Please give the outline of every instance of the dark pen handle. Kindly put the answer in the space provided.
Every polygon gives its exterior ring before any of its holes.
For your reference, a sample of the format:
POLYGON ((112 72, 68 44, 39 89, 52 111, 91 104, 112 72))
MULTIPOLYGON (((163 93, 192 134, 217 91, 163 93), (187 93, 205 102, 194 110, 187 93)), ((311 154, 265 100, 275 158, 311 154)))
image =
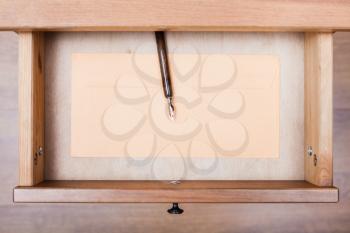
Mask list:
POLYGON ((167 51, 165 35, 165 33, 160 31, 161 32, 155 32, 157 47, 159 61, 160 65, 160 69, 162 78, 163 91, 166 98, 172 97, 173 96, 173 92, 172 87, 170 74, 168 62, 167 51))

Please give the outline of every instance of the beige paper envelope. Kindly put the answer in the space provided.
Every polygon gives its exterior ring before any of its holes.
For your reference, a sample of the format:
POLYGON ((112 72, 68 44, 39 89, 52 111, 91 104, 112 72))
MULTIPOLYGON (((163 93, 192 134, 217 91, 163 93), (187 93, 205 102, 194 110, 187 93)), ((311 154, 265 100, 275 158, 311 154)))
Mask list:
POLYGON ((167 106, 163 95, 158 60, 155 54, 119 54, 77 53, 72 55, 72 73, 71 132, 71 155, 78 157, 117 157, 124 156, 143 159, 152 156, 172 156, 180 154, 184 157, 234 156, 248 158, 279 158, 279 153, 279 60, 277 56, 267 55, 203 54, 170 54, 173 88, 175 93, 176 121, 171 121, 167 115, 167 106))

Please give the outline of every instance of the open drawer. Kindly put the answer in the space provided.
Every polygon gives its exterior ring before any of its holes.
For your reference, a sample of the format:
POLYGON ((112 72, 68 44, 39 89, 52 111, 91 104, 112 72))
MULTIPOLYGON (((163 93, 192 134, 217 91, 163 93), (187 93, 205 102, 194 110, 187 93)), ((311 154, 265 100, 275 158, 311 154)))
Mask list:
POLYGON ((14 202, 290 202, 338 202, 338 190, 332 184, 332 33, 294 33, 272 32, 267 33, 229 32, 168 32, 167 37, 175 91, 176 98, 185 103, 189 102, 198 94, 201 99, 197 106, 187 105, 178 109, 180 121, 169 126, 161 116, 164 106, 159 95, 160 81, 152 78, 159 76, 153 32, 92 32, 88 33, 72 32, 19 32, 20 50, 19 54, 20 72, 19 82, 20 120, 20 184, 14 190, 14 202), (146 98, 135 90, 135 78, 144 77, 142 86, 150 97, 146 98), (135 120, 133 113, 146 115, 142 126, 128 127, 135 120), (200 121, 204 127, 187 132, 192 127, 196 128, 190 117, 200 121), (192 87, 196 93, 191 95, 184 91, 192 87), (224 66, 228 56, 233 65, 224 66), (173 157, 178 151, 181 155, 177 160, 173 157), (224 99, 218 94, 227 93, 224 99), (116 104, 114 98, 122 100, 116 104), (225 75, 230 78, 221 81, 225 75), (214 85, 213 89, 204 85, 214 85), (238 102, 241 97, 244 104, 238 102))
POLYGON ((0 30, 17 30, 19 37, 19 184, 14 190, 14 202, 255 202, 338 202, 338 189, 333 186, 332 149, 332 32, 339 30, 350 30, 350 5, 344 1, 338 0, 330 2, 308 1, 260 1, 256 0, 180 1, 149 0, 137 1, 41 1, 31 2, 18 0, 1 2, 0 30), (165 124, 163 100, 161 95, 157 95, 160 89, 159 70, 153 31, 166 31, 179 118, 178 125, 165 124))

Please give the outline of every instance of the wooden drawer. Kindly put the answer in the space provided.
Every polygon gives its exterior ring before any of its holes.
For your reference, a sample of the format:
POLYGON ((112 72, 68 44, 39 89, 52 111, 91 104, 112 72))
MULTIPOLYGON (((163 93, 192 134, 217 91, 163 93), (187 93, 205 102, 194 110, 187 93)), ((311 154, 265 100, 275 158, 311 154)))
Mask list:
MULTIPOLYGON (((221 0, 214 4, 209 2, 186 1, 182 4, 166 1, 143 1, 126 4, 122 1, 93 4, 88 2, 64 1, 57 3, 35 2, 28 8, 22 7, 27 1, 4 2, 3 12, 0 16, 0 29, 18 31, 19 39, 19 123, 20 127, 19 152, 19 184, 14 190, 14 202, 21 202, 240 202, 244 203, 271 202, 338 202, 338 189, 333 186, 332 144, 332 111, 333 49, 332 33, 337 30, 350 30, 350 6, 342 1, 323 3, 312 1, 301 2, 297 1, 281 2, 272 1, 268 4, 257 1, 246 2, 221 0), (63 110, 54 104, 72 90, 66 88, 64 82, 71 79, 70 71, 60 69, 62 62, 69 67, 72 51, 89 53, 92 46, 94 53, 108 53, 115 38, 123 38, 126 45, 131 37, 135 41, 156 30, 166 30, 173 38, 173 45, 180 41, 186 42, 186 38, 206 47, 208 41, 212 43, 209 47, 218 55, 227 53, 223 38, 235 43, 251 43, 252 47, 261 46, 263 52, 257 55, 273 55, 275 49, 284 54, 278 66, 284 71, 280 74, 283 83, 278 90, 279 148, 276 162, 289 153, 288 161, 275 172, 273 166, 257 167, 261 172, 244 169, 245 158, 232 160, 240 171, 239 175, 221 177, 230 166, 230 161, 216 175, 200 176, 190 176, 177 182, 140 175, 133 173, 108 176, 103 170, 108 161, 103 163, 97 162, 95 169, 90 160, 85 159, 88 169, 76 173, 66 154, 58 151, 68 149, 62 143, 71 143, 70 131, 60 135, 60 127, 69 125, 60 114, 71 105, 65 105, 63 110), (293 76, 291 65, 303 64, 295 68, 302 74, 302 83, 298 81, 295 86, 287 84, 294 77, 286 77, 288 73, 293 76), (288 118, 288 114, 302 114, 301 121, 293 121, 294 117, 288 118), (303 106, 300 112, 295 113, 294 106, 303 106), (148 12, 148 18, 140 17, 140 12, 148 12), (324 20, 331 14, 340 16, 324 20), (83 50, 80 44, 91 47, 83 50), (13 16, 14 9, 18 14, 18 18, 13 16), (200 31, 198 38, 193 31, 200 31), (187 9, 197 8, 195 13, 187 9), (208 12, 212 12, 212 17, 207 16, 208 12), (297 57, 301 50, 302 58, 297 57), (86 33, 76 31, 95 31, 86 33)), ((238 55, 244 50, 237 49, 238 55)))
MULTIPOLYGON (((60 129, 67 127, 62 123, 66 117, 62 114, 72 106, 55 103, 68 94, 65 89, 75 91, 69 86, 64 86, 64 80, 71 80, 71 75, 67 72, 57 72, 56 76, 52 74, 52 69, 57 70, 61 69, 60 64, 44 65, 46 60, 52 63, 68 59, 56 50, 66 50, 60 41, 73 39, 80 36, 91 38, 92 44, 100 33, 69 34, 53 33, 46 35, 40 32, 21 32, 20 37, 20 164, 20 185, 14 190, 14 201, 19 202, 336 202, 338 198, 338 190, 332 186, 332 37, 332 33, 313 33, 297 34, 304 42, 304 71, 304 83, 297 88, 304 93, 304 103, 295 103, 298 99, 292 94, 284 98, 284 92, 298 93, 298 89, 291 91, 292 86, 280 90, 280 104, 290 103, 289 108, 279 108, 280 126, 290 130, 287 126, 294 123, 289 121, 297 118, 284 118, 286 114, 296 114, 288 110, 293 105, 304 105, 304 117, 300 125, 296 124, 292 130, 287 132, 280 131, 279 157, 269 159, 282 160, 284 155, 296 160, 301 157, 295 155, 298 145, 288 144, 283 142, 298 140, 295 136, 299 132, 304 138, 303 153, 304 161, 285 163, 285 169, 293 170, 293 166, 303 166, 303 180, 293 180, 293 177, 301 177, 302 173, 294 175, 280 172, 265 179, 267 172, 241 171, 241 177, 247 180, 239 180, 235 174, 226 176, 221 181, 219 176, 201 176, 197 181, 195 176, 184 177, 179 184, 146 176, 145 179, 137 179, 129 174, 130 180, 121 180, 124 168, 120 168, 121 177, 102 173, 107 166, 94 161, 92 166, 85 165, 96 177, 91 175, 85 176, 80 173, 73 177, 74 169, 82 169, 69 166, 72 161, 62 162, 67 156, 62 148, 68 148, 61 140, 67 138, 72 140, 70 132, 62 133, 60 129), (289 155, 280 147, 287 145, 294 151, 288 151, 293 155, 289 155), (44 56, 45 44, 49 49, 44 56), (45 87, 50 89, 45 95, 45 87), (284 181, 279 178, 288 177, 284 181), (55 84, 63 87, 58 89, 55 84), (51 94, 56 91, 59 95, 51 94), (56 40, 55 44, 49 40, 56 40)), ((272 37, 263 38, 268 34, 257 34, 235 33, 236 36, 256 38, 260 40, 268 40, 272 37)), ((236 170, 248 159, 243 157, 239 160, 223 160, 222 163, 232 163, 236 170)), ((271 166, 255 165, 253 169, 271 170, 271 166)), ((282 41, 286 33, 269 33, 276 37, 281 36, 282 41)), ((128 33, 116 33, 128 39, 128 33)), ((281 86, 289 84, 281 77, 281 86)), ((272 169, 281 169, 277 163, 272 169)), ((178 38, 181 34, 176 34, 170 35, 178 38)), ((281 64, 282 69, 290 64, 281 64)), ((110 35, 105 33, 101 37, 110 35)), ((292 38, 296 34, 289 34, 292 38)), ((77 157, 77 161, 84 159, 77 157)))

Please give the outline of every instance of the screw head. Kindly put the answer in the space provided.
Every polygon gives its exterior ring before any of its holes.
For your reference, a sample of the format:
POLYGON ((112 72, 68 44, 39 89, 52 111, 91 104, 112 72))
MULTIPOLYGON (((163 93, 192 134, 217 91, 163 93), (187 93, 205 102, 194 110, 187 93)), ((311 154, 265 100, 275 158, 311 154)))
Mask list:
POLYGON ((311 146, 308 146, 307 149, 307 154, 310 156, 312 156, 313 152, 313 150, 311 146))
POLYGON ((44 154, 44 150, 43 147, 39 147, 38 151, 37 149, 37 154, 40 156, 44 154))

